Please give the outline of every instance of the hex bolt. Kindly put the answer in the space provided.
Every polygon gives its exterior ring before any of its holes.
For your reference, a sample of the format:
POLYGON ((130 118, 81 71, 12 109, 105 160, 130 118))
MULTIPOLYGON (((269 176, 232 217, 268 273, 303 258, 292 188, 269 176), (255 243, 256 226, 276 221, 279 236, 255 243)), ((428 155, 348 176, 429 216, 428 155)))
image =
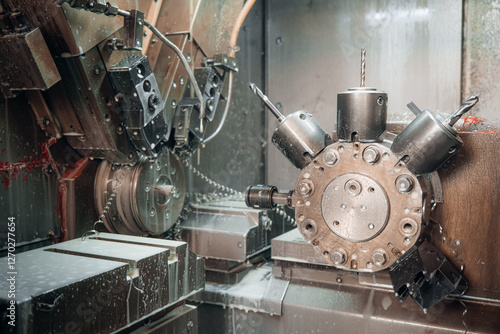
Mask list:
POLYGON ((313 191, 313 185, 311 181, 307 180, 303 180, 299 182, 297 187, 299 194, 303 197, 308 197, 313 191))
POLYGON ((346 262, 347 258, 347 253, 342 249, 334 249, 331 253, 330 258, 332 262, 336 265, 342 265, 346 262))
POLYGON ((323 160, 326 165, 331 166, 335 165, 337 163, 338 159, 338 157, 335 151, 331 149, 330 149, 326 151, 325 152, 323 155, 323 160))
POLYGON ((367 147, 363 152, 363 160, 368 164, 374 164, 379 161, 380 157, 380 152, 377 148, 370 146, 371 147, 367 147))
POLYGON ((381 267, 387 262, 387 258, 385 253, 381 251, 375 251, 371 256, 372 261, 376 266, 381 267))
POLYGON ((413 178, 411 176, 404 174, 403 174, 399 176, 398 177, 395 182, 396 189, 401 193, 406 193, 410 192, 413 188, 414 184, 413 178))

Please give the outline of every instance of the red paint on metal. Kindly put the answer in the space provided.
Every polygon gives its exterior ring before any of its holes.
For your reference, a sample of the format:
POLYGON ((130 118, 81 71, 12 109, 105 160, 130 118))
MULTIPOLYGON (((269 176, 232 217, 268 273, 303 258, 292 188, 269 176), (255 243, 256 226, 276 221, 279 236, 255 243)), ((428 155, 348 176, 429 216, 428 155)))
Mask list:
MULTIPOLYGON (((2 182, 4 185, 6 190, 8 190, 11 181, 17 180, 22 173, 23 175, 23 181, 26 182, 28 178, 29 173, 36 168, 46 168, 51 165, 55 170, 60 166, 53 160, 48 148, 56 141, 51 139, 46 143, 41 143, 41 152, 40 156, 30 159, 28 157, 24 157, 24 158, 15 163, 4 162, 0 162, 0 172, 5 172, 2 178, 2 182)), ((4 152, 4 148, 0 154, 4 152)))
POLYGON ((75 179, 79 177, 87 165, 89 160, 88 158, 81 158, 80 160, 76 162, 75 166, 64 174, 64 179, 75 179))

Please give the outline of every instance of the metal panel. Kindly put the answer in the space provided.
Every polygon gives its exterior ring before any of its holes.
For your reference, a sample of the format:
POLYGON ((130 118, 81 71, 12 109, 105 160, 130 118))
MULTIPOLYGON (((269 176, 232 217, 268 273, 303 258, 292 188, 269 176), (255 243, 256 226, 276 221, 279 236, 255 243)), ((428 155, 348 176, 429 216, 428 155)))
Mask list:
MULTIPOLYGON (((392 0, 376 1, 314 1, 302 0, 284 1, 268 1, 267 40, 268 95, 275 104, 281 104, 283 114, 289 114, 300 109, 308 110, 329 134, 335 127, 337 93, 359 84, 360 50, 364 46, 367 50, 366 84, 387 92, 389 96, 389 122, 408 122, 413 118, 405 105, 412 100, 422 108, 451 112, 459 105, 460 93, 461 47, 461 21, 462 13, 461 2, 449 0, 443 1, 396 1, 392 0)), ((291 188, 298 173, 274 147, 269 144, 268 181, 282 189, 291 188)), ((277 124, 273 119, 269 125, 268 133, 272 132, 277 124)))
POLYGON ((464 9, 464 35, 465 41, 463 46, 464 62, 462 82, 463 86, 463 92, 462 99, 467 98, 471 93, 480 94, 480 103, 473 109, 471 114, 480 117, 488 122, 483 128, 497 130, 500 126, 500 114, 497 109, 500 103, 500 96, 498 92, 500 89, 500 73, 498 70, 498 54, 500 54, 500 27, 498 23, 500 19, 500 8, 497 1, 463 1, 466 5, 464 9))
MULTIPOLYGON (((49 163, 42 157, 43 151, 39 148, 47 140, 37 124, 27 102, 23 97, 5 100, 1 96, 0 101, 0 212, 5 219, 11 216, 16 218, 16 244, 18 252, 50 244, 49 234, 59 234, 59 224, 56 211, 58 190, 59 187, 56 176, 49 167, 49 163)), ((0 230, 0 256, 5 256, 7 252, 7 225, 3 224, 0 230)))
POLYGON ((459 133, 465 143, 452 161, 440 171, 444 194, 445 202, 436 208, 435 217, 443 229, 443 234, 437 236, 437 244, 441 238, 445 238, 439 248, 454 264, 458 268, 464 264, 464 274, 468 281, 471 288, 470 294, 484 297, 500 299, 500 254, 498 250, 498 241, 500 237, 500 226, 499 222, 500 212, 500 194, 498 185, 500 178, 500 157, 497 152, 500 152, 500 133, 477 133, 459 133))
POLYGON ((234 307, 242 310, 266 313, 272 315, 282 315, 282 302, 288 287, 288 281, 278 279, 270 275, 272 269, 272 265, 268 263, 260 267, 252 270, 241 281, 234 285, 206 284, 205 290, 196 296, 196 300, 209 303, 234 307))
MULTIPOLYGON (((233 91, 229 112, 225 124, 220 133, 193 157, 193 165, 203 173, 221 184, 242 191, 249 185, 264 182, 264 158, 263 149, 266 145, 263 114, 263 107, 260 101, 251 94, 248 88, 248 82, 254 82, 258 85, 262 85, 264 78, 263 69, 264 35, 263 24, 264 18, 263 5, 261 1, 256 1, 245 21, 240 32, 237 44, 242 50, 235 54, 239 72, 234 74, 233 91)), ((199 177, 187 174, 192 177, 191 190, 204 193, 214 191, 214 187, 202 181, 199 177)), ((207 137, 214 131, 221 119, 225 105, 224 101, 220 101, 214 121, 207 125, 207 137)), ((225 87, 222 95, 227 96, 225 87)))
MULTIPOLYGON (((84 332, 109 332, 132 324, 143 317, 179 305, 181 301, 202 289, 204 284, 204 274, 203 261, 188 250, 186 243, 175 241, 115 235, 101 232, 98 236, 91 236, 84 240, 77 239, 28 252, 18 255, 15 266, 17 323, 20 333, 49 333, 80 329, 84 332)), ((11 302, 7 298, 8 282, 4 277, 0 282, 0 304, 2 324, 0 328, 7 330, 7 305, 11 302)), ((7 268, 8 258, 0 258, 0 266, 7 268)))
MULTIPOLYGON (((205 299, 205 303, 199 306, 199 323, 200 333, 366 333, 465 333, 497 333, 500 325, 498 317, 493 316, 499 312, 499 304, 477 303, 466 301, 462 304, 457 301, 447 299, 433 307, 425 315, 411 299, 401 302, 396 300, 391 290, 374 284, 360 286, 355 284, 357 274, 347 273, 336 280, 333 272, 326 272, 320 268, 311 268, 306 265, 302 268, 297 268, 291 263, 295 275, 308 274, 295 280, 293 276, 287 287, 282 303, 282 314, 274 316, 255 310, 255 304, 249 306, 249 300, 245 298, 244 289, 239 290, 230 288, 220 292, 225 297, 214 300, 205 299), (323 279, 330 277, 330 284, 323 279)), ((256 279, 257 284, 253 285, 252 295, 258 296, 265 287, 256 279)), ((209 292, 215 292, 210 285, 202 296, 207 296, 209 292)), ((263 266, 260 271, 273 269, 269 266, 263 266)))

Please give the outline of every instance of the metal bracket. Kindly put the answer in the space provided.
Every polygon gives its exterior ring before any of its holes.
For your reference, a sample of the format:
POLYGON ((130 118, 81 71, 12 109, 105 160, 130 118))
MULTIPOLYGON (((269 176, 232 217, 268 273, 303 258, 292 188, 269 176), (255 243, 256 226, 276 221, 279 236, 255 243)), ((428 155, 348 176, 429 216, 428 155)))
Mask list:
POLYGON ((136 10, 130 10, 130 17, 124 17, 124 40, 123 42, 125 50, 133 50, 142 51, 143 40, 144 26, 144 19, 145 15, 143 12, 136 10))

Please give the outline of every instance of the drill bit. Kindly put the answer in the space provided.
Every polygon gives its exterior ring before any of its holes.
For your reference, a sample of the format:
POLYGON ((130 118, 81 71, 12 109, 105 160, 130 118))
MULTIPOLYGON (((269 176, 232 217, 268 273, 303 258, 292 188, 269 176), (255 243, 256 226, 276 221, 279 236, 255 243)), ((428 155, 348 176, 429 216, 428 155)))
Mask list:
POLYGON ((366 50, 367 49, 363 48, 361 50, 361 78, 360 87, 365 87, 365 64, 366 50))
POLYGON ((445 122, 452 126, 467 112, 478 102, 479 98, 477 95, 471 95, 456 111, 446 118, 445 122))
POLYGON ((277 108, 269 99, 266 95, 264 95, 262 91, 253 83, 249 83, 249 86, 253 93, 257 95, 262 101, 265 105, 273 114, 281 123, 285 118, 286 117, 282 114, 280 112, 277 108))

